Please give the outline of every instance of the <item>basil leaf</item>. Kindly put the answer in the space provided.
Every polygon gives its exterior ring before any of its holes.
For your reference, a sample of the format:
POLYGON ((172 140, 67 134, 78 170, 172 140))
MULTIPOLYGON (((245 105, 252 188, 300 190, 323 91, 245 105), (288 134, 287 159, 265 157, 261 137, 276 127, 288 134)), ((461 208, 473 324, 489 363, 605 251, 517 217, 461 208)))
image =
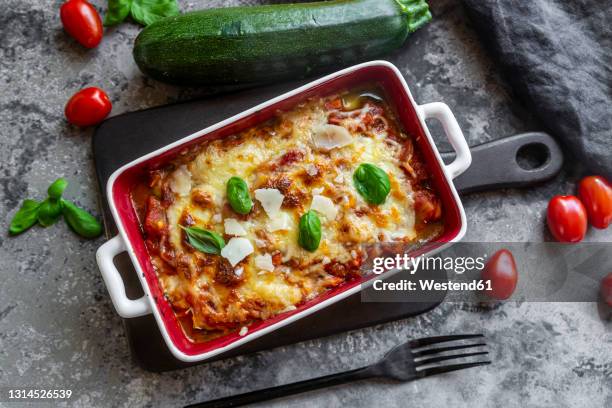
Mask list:
POLYGON ((113 26, 118 24, 125 20, 125 18, 129 15, 132 3, 132 0, 108 0, 108 9, 105 15, 104 22, 104 26, 113 26))
POLYGON ((249 194, 249 190, 246 182, 242 179, 238 177, 231 177, 227 183, 226 194, 231 207, 236 212, 240 214, 248 214, 251 210, 253 206, 252 200, 249 194))
POLYGON ((298 241, 299 245, 310 252, 314 252, 319 246, 321 238, 321 223, 319 218, 313 210, 310 210, 301 216, 299 224, 299 234, 298 241))
POLYGON ((353 175, 353 179, 355 187, 359 193, 368 203, 377 205, 385 202, 386 198, 390 191, 390 179, 384 170, 372 164, 366 163, 362 163, 356 170, 353 175))
POLYGON ((41 203, 31 199, 27 199, 23 201, 23 202, 21 207, 13 217, 10 224, 9 229, 9 233, 12 235, 16 235, 21 233, 33 226, 37 221, 38 213, 41 203))
POLYGON ((60 198, 68 184, 68 182, 63 178, 59 178, 49 186, 48 191, 48 193, 49 197, 56 200, 60 198))
POLYGON ((87 238, 96 238, 102 234, 102 227, 96 218, 84 210, 76 206, 76 205, 69 201, 62 199, 61 204, 62 212, 67 223, 71 228, 74 231, 81 236, 87 238))
POLYGON ((166 17, 177 15, 179 14, 179 8, 176 0, 132 0, 132 4, 130 12, 131 17, 137 22, 146 26, 151 24, 166 17))
POLYGON ((196 227, 180 227, 186 232, 189 244, 198 251, 211 254, 220 254, 221 250, 225 245, 225 242, 222 236, 215 232, 196 227))
POLYGON ((38 210, 37 217, 38 221, 43 227, 47 227, 57 222, 61 215, 62 211, 62 205, 60 200, 50 198, 46 198, 42 203, 38 210))

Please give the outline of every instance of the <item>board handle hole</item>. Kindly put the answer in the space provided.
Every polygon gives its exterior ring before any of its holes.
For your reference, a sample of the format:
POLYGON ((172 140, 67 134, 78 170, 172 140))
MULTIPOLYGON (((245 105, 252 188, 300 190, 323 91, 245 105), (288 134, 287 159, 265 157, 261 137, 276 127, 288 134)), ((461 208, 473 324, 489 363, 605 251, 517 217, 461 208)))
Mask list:
POLYGON ((540 143, 531 143, 521 147, 517 152, 516 159, 517 164, 524 170, 534 170, 542 167, 547 164, 551 157, 551 152, 547 145, 540 143))

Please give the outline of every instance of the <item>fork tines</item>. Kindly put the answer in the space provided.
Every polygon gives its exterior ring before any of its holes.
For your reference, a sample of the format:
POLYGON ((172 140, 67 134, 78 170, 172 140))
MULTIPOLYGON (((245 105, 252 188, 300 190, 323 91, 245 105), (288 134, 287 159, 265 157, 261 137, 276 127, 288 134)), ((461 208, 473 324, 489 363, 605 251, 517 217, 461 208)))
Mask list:
POLYGON ((422 377, 474 367, 491 364, 491 361, 482 361, 468 362, 456 364, 435 365, 442 362, 478 356, 487 355, 489 351, 476 351, 460 354, 440 355, 440 353, 479 347, 480 348, 485 347, 486 343, 479 341, 475 343, 461 344, 454 346, 434 347, 421 350, 413 350, 448 342, 484 338, 483 334, 470 334, 466 335, 455 335, 431 337, 413 340, 409 342, 412 352, 412 357, 417 360, 414 362, 418 377, 422 377))
POLYGON ((451 335, 430 337, 413 340, 409 342, 411 348, 416 348, 423 347, 444 342, 469 339, 476 338, 482 338, 485 336, 482 334, 468 334, 464 335, 451 335))

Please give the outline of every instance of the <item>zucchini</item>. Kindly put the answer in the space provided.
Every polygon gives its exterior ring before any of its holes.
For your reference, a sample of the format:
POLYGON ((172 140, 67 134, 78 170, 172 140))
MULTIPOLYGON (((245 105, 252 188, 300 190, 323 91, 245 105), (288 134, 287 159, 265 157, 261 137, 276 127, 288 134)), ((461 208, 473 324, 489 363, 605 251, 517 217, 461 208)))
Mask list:
POLYGON ((263 83, 289 78, 295 79, 377 57, 401 46, 408 35, 429 21, 431 17, 426 0, 333 0, 309 3, 279 4, 245 7, 235 7, 201 10, 163 19, 148 26, 137 37, 133 52, 135 60, 142 72, 161 81, 186 85, 197 85, 263 83))

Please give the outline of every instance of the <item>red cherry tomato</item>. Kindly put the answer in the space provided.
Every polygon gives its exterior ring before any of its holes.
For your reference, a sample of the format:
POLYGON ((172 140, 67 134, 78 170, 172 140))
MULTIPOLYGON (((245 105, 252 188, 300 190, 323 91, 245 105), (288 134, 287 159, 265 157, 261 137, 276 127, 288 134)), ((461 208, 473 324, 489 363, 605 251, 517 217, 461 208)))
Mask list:
POLYGON ((605 178, 598 176, 590 176, 582 179, 579 185, 578 192, 579 197, 586 209, 589 221, 595 228, 606 229, 612 220, 612 188, 605 178))
POLYGON ((65 110, 65 115, 68 121, 73 124, 82 127, 94 125, 99 123, 111 112, 112 105, 106 93, 101 89, 94 87, 89 87, 78 92, 72 96, 66 105, 65 110))
POLYGON ((612 273, 609 273, 602 281, 600 291, 602 299, 605 303, 611 307, 612 307, 612 273))
POLYGON ((587 228, 587 216, 585 207, 577 197, 573 196, 566 196, 556 195, 549 201, 547 212, 547 220, 549 229, 556 240, 562 242, 569 242, 573 243, 581 241, 585 236, 587 228))
POLYGON ((481 278, 486 281, 490 281, 492 290, 483 292, 492 298, 500 300, 508 299, 514 293, 518 279, 518 274, 515 260, 511 252, 507 249, 501 249, 494 253, 485 266, 481 274, 481 278))
POLYGON ((97 11, 90 3, 85 0, 68 0, 60 7, 60 17, 63 25, 66 32, 82 45, 88 48, 94 48, 100 43, 103 35, 103 28, 101 19, 97 11))

